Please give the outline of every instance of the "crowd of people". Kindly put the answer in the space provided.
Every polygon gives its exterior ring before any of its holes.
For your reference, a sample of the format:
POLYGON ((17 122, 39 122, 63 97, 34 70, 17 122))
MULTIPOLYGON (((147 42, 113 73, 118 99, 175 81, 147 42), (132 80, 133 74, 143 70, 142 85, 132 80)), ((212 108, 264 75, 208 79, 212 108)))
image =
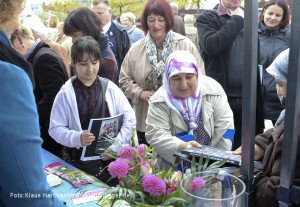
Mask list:
MULTIPOLYGON (((199 15, 186 15, 182 18, 178 13, 178 4, 162 0, 147 0, 139 19, 131 12, 122 13, 119 23, 113 19, 112 9, 108 0, 91 0, 91 7, 81 7, 69 12, 65 20, 61 23, 55 15, 48 19, 47 27, 33 15, 29 15, 20 23, 18 17, 23 8, 23 0, 0 0, 0 31, 0 67, 3 73, 0 77, 2 85, 0 92, 2 99, 0 107, 0 148, 1 154, 0 163, 4 166, 0 172, 0 206, 19 206, 20 200, 11 198, 10 192, 52 193, 44 173, 41 153, 43 148, 84 171, 104 181, 108 180, 99 174, 100 168, 108 165, 112 158, 107 156, 95 161, 81 161, 80 157, 83 147, 91 145, 98 135, 91 133, 88 129, 90 119, 111 117, 123 113, 122 126, 116 137, 117 142, 127 146, 135 137, 138 143, 154 147, 157 157, 157 164, 166 170, 177 168, 181 161, 172 155, 187 148, 208 145, 231 151, 235 154, 241 154, 242 107, 243 98, 244 42, 244 12, 240 1, 223 0, 212 10, 208 10, 199 15), (228 137, 227 131, 235 131, 234 136, 228 137), (180 136, 190 136, 186 143, 180 136)), ((262 161, 263 165, 262 170, 255 170, 257 181, 253 195, 255 207, 278 206, 276 199, 276 188, 279 184, 281 164, 282 142, 284 138, 284 101, 286 97, 288 68, 290 28, 290 13, 287 3, 283 0, 270 0, 263 7, 259 17, 258 28, 258 69, 257 86, 255 154, 254 159, 262 161), (264 119, 272 120, 274 128, 264 131, 264 119)), ((30 199, 22 200, 22 206, 64 206, 55 196, 50 198, 30 199)), ((295 184, 300 184, 300 166, 296 165, 295 184)), ((117 152, 120 146, 113 143, 108 149, 117 152)))

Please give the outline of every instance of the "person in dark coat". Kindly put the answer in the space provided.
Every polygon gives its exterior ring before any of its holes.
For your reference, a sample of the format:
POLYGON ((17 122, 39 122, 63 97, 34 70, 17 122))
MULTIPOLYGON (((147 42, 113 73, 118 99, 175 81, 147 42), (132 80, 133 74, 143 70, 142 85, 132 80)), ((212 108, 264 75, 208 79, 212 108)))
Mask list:
POLYGON ((262 75, 263 100, 264 112, 264 119, 272 120, 274 125, 280 113, 284 108, 280 102, 277 95, 276 88, 276 84, 274 78, 269 74, 265 70, 273 61, 278 54, 289 47, 290 32, 289 23, 289 15, 290 17, 288 6, 284 0, 272 0, 267 2, 264 6, 260 15, 260 22, 258 27, 259 45, 260 50, 259 55, 260 64, 263 66, 262 75))
MULTIPOLYGON (((283 110, 276 122, 274 128, 268 130, 262 134, 255 137, 254 158, 256 160, 262 160, 263 165, 261 170, 255 170, 256 182, 253 195, 255 207, 278 207, 279 205, 276 199, 276 189, 280 182, 281 161, 283 140, 290 137, 284 137, 284 133, 285 125, 284 121, 285 117, 285 110, 283 110)), ((277 87, 277 93, 279 97, 286 98, 289 53, 289 49, 286 49, 277 56, 274 61, 266 70, 275 79, 277 87)), ((300 153, 297 152, 294 185, 300 185, 300 153)), ((300 122, 297 127, 298 135, 298 151, 300 148, 300 122)), ((240 148, 233 153, 237 154, 241 154, 241 148, 240 148)), ((300 207, 300 204, 292 206, 300 207)))
MULTIPOLYGON (((205 11, 196 19, 196 25, 198 32, 200 47, 200 53, 204 61, 206 75, 211 77, 219 82, 225 91, 230 105, 234 115, 234 122, 235 130, 233 150, 237 149, 241 144, 242 114, 242 105, 243 95, 242 91, 243 85, 244 57, 244 29, 244 11, 240 6, 242 1, 221 0, 221 2, 217 7, 217 11, 205 11)), ((264 128, 264 122, 262 110, 262 106, 260 92, 260 84, 257 87, 257 92, 256 133, 254 134, 259 134, 263 132, 264 128)))
POLYGON ((112 20, 112 11, 109 3, 107 0, 103 1, 103 0, 96 4, 95 5, 95 1, 93 2, 92 7, 92 11, 94 11, 101 20, 101 21, 103 25, 103 33, 107 35, 109 38, 109 45, 113 52, 117 60, 118 66, 120 70, 122 64, 124 59, 126 55, 131 46, 131 42, 128 34, 125 27, 113 21, 112 20))
POLYGON ((60 89, 63 84, 68 80, 68 77, 64 63, 60 57, 44 42, 39 40, 35 41, 32 32, 28 29, 22 26, 11 35, 11 41, 16 51, 21 55, 32 65, 35 83, 34 93, 38 111, 41 134, 44 141, 42 146, 45 149, 58 156, 62 156, 62 145, 58 144, 49 136, 48 132, 50 117, 51 109, 56 95, 60 89))

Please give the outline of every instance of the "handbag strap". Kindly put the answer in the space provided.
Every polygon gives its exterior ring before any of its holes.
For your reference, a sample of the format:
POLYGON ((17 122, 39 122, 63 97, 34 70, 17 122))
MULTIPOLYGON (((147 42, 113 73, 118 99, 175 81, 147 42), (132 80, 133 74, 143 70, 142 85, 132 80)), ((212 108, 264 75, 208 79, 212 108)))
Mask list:
POLYGON ((108 79, 100 77, 99 76, 101 85, 101 91, 97 102, 92 115, 91 118, 102 118, 105 116, 105 104, 106 100, 105 95, 107 89, 108 83, 108 79), (101 115, 100 113, 101 110, 101 115), (100 114, 100 117, 99 116, 100 114))

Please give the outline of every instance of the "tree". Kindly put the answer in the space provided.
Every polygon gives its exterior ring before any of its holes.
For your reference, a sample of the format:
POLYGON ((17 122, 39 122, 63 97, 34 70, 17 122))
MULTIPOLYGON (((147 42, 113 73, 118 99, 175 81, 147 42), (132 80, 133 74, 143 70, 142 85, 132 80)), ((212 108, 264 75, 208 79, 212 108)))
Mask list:
POLYGON ((118 16, 125 12, 130 12, 134 13, 137 17, 140 17, 145 3, 148 0, 110 0, 110 5, 113 11, 113 14, 117 16, 118 16))
POLYGON ((178 5, 180 9, 191 9, 195 7, 196 6, 198 12, 196 13, 200 13, 199 10, 200 12, 200 8, 203 2, 208 0, 174 0, 170 2, 176 2, 178 5))
POLYGON ((59 21, 63 21, 70 11, 71 11, 79 7, 87 6, 87 4, 83 3, 81 2, 83 1, 75 0, 56 0, 49 4, 46 4, 45 1, 42 5, 44 12, 55 14, 61 20, 59 21))

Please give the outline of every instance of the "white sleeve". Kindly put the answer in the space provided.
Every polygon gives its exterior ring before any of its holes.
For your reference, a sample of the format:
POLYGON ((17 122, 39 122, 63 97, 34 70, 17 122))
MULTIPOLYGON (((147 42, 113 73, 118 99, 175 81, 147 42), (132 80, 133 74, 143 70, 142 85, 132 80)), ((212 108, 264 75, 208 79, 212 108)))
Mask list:
POLYGON ((80 139, 80 135, 82 132, 82 130, 78 130, 74 129, 74 126, 72 129, 71 122, 73 121, 73 125, 74 125, 75 121, 70 119, 74 116, 71 116, 69 105, 68 105, 65 97, 62 91, 60 91, 57 95, 55 99, 52 107, 50 119, 49 134, 55 141, 65 146, 78 148, 82 147, 80 139))

